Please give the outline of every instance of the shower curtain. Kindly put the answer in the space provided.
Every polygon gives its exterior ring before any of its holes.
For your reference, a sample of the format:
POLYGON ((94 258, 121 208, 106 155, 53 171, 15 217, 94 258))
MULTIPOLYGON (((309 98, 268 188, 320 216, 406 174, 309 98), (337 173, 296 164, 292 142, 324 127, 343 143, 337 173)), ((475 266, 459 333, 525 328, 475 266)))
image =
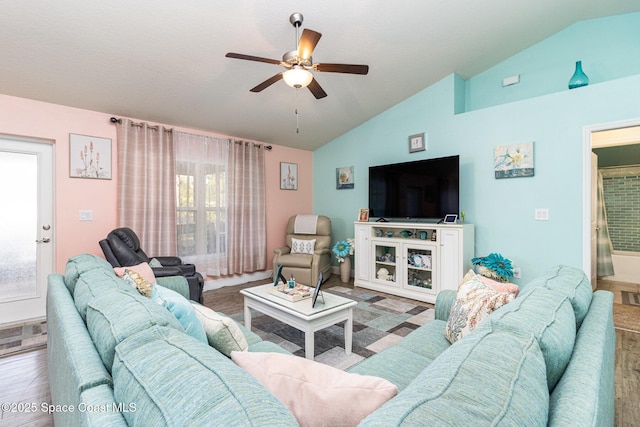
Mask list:
POLYGON ((613 250, 612 244, 609 235, 605 205, 603 179, 602 173, 598 171, 597 207, 597 277, 611 276, 614 275, 614 269, 611 255, 613 250))

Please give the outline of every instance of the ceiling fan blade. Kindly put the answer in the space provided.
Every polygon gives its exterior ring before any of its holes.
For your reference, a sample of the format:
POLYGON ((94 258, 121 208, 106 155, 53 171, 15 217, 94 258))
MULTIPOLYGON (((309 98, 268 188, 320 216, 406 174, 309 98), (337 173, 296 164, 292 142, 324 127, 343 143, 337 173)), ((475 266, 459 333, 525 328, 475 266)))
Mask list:
POLYGON ((254 61, 267 63, 271 64, 280 65, 282 61, 272 59, 259 57, 248 55, 230 52, 225 55, 225 57, 238 59, 254 61))
POLYGON ((322 34, 309 29, 304 29, 300 38, 298 45, 298 57, 305 59, 311 58, 312 53, 316 46, 322 35, 322 34))
POLYGON ((351 74, 357 74, 364 75, 368 74, 369 69, 368 65, 341 64, 328 64, 314 64, 313 66, 314 70, 322 72, 346 73, 351 74))
POLYGON ((316 99, 320 99, 325 97, 328 95, 327 94, 322 88, 316 80, 314 77, 311 82, 307 87, 312 93, 315 97, 316 99))
POLYGON ((252 92, 260 92, 268 87, 282 79, 283 75, 283 71, 273 76, 256 86, 253 88, 249 90, 252 92))

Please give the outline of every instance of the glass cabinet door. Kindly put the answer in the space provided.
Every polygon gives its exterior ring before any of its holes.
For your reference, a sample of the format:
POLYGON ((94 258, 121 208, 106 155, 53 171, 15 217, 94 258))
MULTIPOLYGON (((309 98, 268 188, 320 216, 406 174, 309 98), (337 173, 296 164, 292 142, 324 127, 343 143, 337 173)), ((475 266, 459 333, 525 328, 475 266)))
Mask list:
POLYGON ((373 240, 372 243, 372 248, 375 258, 375 262, 373 265, 372 277, 373 281, 384 284, 395 285, 397 281, 399 245, 395 243, 373 240))
POLYGON ((437 254, 437 246, 433 245, 419 245, 405 244, 403 247, 403 255, 406 262, 406 270, 405 279, 403 285, 404 288, 433 294, 437 294, 437 268, 433 268, 438 265, 437 254))

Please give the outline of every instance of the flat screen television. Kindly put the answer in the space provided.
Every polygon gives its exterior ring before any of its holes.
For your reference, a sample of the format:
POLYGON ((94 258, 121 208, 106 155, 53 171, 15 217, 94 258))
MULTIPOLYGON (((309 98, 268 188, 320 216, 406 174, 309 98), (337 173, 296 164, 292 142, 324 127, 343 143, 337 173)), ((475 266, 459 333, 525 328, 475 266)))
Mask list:
POLYGON ((457 214, 459 210, 459 155, 453 156, 369 167, 369 201, 370 217, 383 218, 387 220, 410 219, 438 220, 444 218, 446 214, 457 214))

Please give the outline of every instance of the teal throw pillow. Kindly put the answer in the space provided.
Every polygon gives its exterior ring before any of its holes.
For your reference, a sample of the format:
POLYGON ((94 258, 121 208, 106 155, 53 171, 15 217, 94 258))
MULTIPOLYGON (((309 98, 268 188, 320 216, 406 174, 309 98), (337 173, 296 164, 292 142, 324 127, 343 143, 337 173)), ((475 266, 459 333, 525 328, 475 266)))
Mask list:
POLYGON ((173 314, 181 324, 187 334, 208 345, 208 340, 201 322, 198 318, 193 307, 187 299, 178 293, 172 290, 156 284, 152 289, 151 300, 163 306, 173 314))

